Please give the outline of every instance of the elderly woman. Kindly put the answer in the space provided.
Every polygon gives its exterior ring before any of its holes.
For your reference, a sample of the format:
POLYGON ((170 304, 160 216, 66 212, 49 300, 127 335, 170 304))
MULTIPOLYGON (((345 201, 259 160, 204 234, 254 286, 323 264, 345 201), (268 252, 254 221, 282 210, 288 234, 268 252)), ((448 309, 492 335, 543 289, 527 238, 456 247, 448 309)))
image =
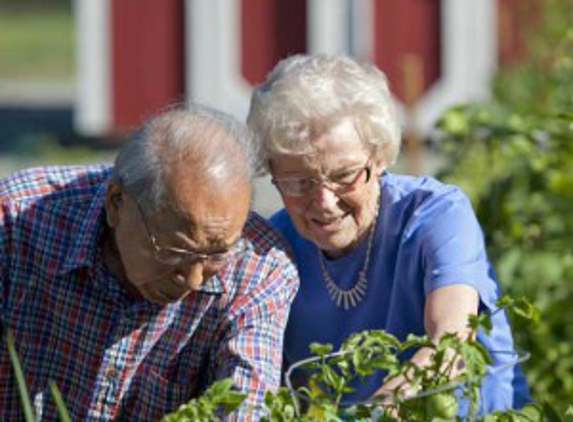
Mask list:
MULTIPOLYGON (((257 134, 263 159, 284 202, 284 209, 272 216, 272 222, 282 233, 293 249, 301 279, 301 287, 293 305, 285 339, 285 358, 288 365, 308 356, 310 342, 328 342, 337 346, 352 333, 368 329, 384 329, 402 339, 411 333, 437 339, 447 332, 465 333, 468 315, 493 308, 499 293, 499 287, 487 258, 481 230, 467 198, 459 189, 431 178, 396 175, 386 171, 395 161, 400 148, 400 132, 395 109, 384 74, 374 66, 344 56, 298 55, 281 61, 253 95, 247 123, 257 134)), ((485 410, 519 407, 529 398, 521 369, 514 367, 489 376, 484 385, 485 410)), ((493 330, 489 336, 478 334, 479 339, 490 351, 514 349, 511 333, 505 314, 497 313, 493 318, 493 330)), ((363 400, 375 394, 381 394, 396 386, 382 386, 382 374, 358 385, 350 400, 363 400)), ((427 357, 427 351, 420 350, 410 358, 422 364, 427 357)))

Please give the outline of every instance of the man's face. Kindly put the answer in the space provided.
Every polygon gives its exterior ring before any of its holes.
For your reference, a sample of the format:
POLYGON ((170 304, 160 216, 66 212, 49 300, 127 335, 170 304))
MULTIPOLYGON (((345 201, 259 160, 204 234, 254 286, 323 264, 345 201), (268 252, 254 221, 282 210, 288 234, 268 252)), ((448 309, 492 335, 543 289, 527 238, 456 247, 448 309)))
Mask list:
POLYGON ((168 184, 173 202, 178 206, 168 211, 150 213, 138 204, 134 198, 117 185, 111 185, 108 191, 108 221, 115 232, 115 237, 125 277, 129 288, 151 302, 165 304, 178 300, 200 287, 204 280, 225 269, 233 259, 248 214, 250 195, 248 182, 237 182, 229 186, 219 183, 206 182, 194 177, 172 177, 168 184), (122 197, 120 201, 114 200, 113 195, 122 197))

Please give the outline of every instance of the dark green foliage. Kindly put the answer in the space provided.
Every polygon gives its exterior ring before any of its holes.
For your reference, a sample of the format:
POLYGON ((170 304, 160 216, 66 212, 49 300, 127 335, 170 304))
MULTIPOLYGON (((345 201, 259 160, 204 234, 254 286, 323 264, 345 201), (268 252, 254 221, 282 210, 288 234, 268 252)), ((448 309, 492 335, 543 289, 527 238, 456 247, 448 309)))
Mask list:
POLYGON ((519 347, 532 353, 532 357, 524 366, 535 398, 552 402, 562 415, 573 398, 573 269, 573 32, 573 3, 548 0, 541 28, 530 43, 530 57, 528 61, 501 74, 495 83, 494 97, 490 103, 461 106, 450 110, 441 118, 438 127, 442 131, 444 150, 450 163, 438 177, 459 185, 470 195, 485 233, 490 255, 506 293, 533 297, 540 310, 540 324, 534 325, 516 322, 514 326, 519 347))
POLYGON ((220 420, 215 413, 223 407, 225 414, 230 413, 242 404, 246 396, 233 390, 233 382, 230 378, 215 383, 210 386, 201 397, 192 400, 188 403, 180 407, 177 411, 162 418, 160 422, 216 422, 220 420))

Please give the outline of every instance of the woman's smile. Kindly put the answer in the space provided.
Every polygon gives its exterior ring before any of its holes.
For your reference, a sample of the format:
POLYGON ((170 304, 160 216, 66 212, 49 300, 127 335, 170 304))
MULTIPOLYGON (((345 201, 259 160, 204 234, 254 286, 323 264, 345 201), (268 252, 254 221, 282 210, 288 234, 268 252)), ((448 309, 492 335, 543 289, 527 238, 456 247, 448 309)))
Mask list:
POLYGON ((312 223, 318 230, 326 232, 336 232, 340 230, 345 222, 346 218, 350 216, 350 212, 341 215, 337 217, 331 217, 319 219, 320 218, 312 218, 311 221, 312 223))

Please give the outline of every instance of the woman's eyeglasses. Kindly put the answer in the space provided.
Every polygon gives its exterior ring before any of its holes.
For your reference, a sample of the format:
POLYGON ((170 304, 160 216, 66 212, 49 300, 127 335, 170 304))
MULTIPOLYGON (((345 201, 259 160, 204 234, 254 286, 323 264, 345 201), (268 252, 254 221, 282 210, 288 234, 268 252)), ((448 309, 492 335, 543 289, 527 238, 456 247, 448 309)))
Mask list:
POLYGON ((365 167, 358 168, 345 171, 328 176, 307 178, 299 177, 272 178, 272 182, 283 195, 297 197, 305 196, 311 193, 319 185, 324 185, 330 190, 337 194, 343 194, 352 190, 360 183, 366 183, 370 180, 371 174, 370 159, 365 167))

